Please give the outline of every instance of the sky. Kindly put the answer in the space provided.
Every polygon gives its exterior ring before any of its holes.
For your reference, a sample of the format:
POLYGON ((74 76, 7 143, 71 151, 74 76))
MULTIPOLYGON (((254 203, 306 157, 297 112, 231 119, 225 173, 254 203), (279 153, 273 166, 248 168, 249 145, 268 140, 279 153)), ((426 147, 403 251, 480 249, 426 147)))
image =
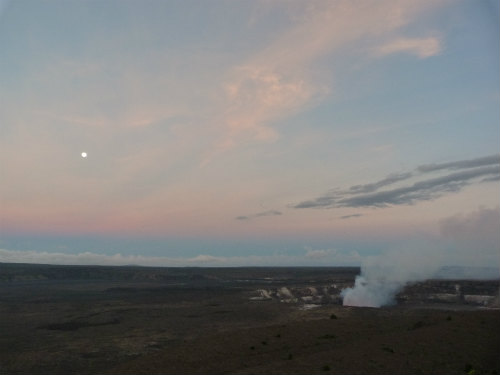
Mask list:
POLYGON ((368 257, 401 251, 416 255, 439 254, 442 264, 487 266, 500 265, 500 67, 499 1, 441 0, 349 0, 137 1, 118 0, 90 1, 0 0, 0 261, 69 264, 129 264, 174 266, 359 265, 368 257))

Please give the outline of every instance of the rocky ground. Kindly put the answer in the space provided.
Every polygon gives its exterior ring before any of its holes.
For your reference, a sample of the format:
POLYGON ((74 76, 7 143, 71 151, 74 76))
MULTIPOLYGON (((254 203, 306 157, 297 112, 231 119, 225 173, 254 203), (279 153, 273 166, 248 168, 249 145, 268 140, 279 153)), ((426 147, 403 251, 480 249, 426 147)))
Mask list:
POLYGON ((500 310, 491 307, 498 294, 498 281, 450 280, 433 280, 409 286, 398 295, 398 305, 378 309, 345 307, 340 305, 339 292, 343 287, 350 286, 359 270, 354 268, 330 269, 153 269, 133 267, 73 267, 0 265, 0 374, 120 374, 124 373, 165 374, 173 373, 296 374, 312 373, 364 374, 395 373, 500 374, 500 310))

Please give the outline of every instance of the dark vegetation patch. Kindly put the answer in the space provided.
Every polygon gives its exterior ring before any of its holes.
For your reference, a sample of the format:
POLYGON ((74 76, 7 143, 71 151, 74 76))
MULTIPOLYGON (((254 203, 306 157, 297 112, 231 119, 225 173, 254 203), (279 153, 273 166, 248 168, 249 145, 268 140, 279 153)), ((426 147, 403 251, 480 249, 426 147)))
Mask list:
POLYGON ((98 322, 94 323, 86 321, 72 321, 59 323, 55 323, 39 326, 40 329, 54 330, 63 331, 75 331, 81 328, 92 327, 104 326, 109 325, 115 325, 120 323, 120 320, 115 318, 111 320, 102 322, 98 322))
POLYGON ((418 321, 412 325, 409 329, 410 330, 414 330, 419 329, 425 326, 424 322, 422 321, 418 321))
POLYGON ((331 334, 327 334, 323 335, 317 338, 322 339, 335 339, 336 337, 335 335, 331 334))

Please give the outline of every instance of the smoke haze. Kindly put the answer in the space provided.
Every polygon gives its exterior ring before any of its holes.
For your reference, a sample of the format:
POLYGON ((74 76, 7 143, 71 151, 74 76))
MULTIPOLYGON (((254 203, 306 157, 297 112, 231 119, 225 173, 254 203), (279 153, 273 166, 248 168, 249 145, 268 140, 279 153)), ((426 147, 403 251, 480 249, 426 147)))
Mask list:
POLYGON ((500 233, 498 229, 500 225, 500 209, 481 208, 466 215, 455 216, 442 220, 440 224, 441 239, 435 242, 417 243, 408 248, 390 251, 378 256, 364 257, 361 266, 361 274, 355 279, 355 286, 342 290, 343 306, 355 306, 378 307, 395 303, 394 297, 407 284, 412 282, 423 281, 430 278, 485 279, 494 279, 499 278, 500 252, 500 233))

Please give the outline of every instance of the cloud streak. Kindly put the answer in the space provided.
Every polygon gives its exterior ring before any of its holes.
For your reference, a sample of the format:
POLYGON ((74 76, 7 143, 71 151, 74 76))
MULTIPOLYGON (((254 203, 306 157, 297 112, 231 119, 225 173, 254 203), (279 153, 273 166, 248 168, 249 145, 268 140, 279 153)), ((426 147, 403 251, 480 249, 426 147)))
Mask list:
POLYGON ((240 216, 239 216, 234 219, 239 220, 243 220, 241 221, 250 220, 256 218, 268 216, 278 216, 282 215, 282 212, 274 210, 270 210, 266 211, 250 215, 240 216))
POLYGON ((419 166, 417 170, 424 173, 446 169, 454 170, 455 169, 460 169, 498 165, 500 164, 500 155, 491 155, 489 156, 483 157, 469 160, 465 160, 453 162, 445 163, 436 163, 419 166))
POLYGON ((398 53, 407 53, 415 55, 420 59, 424 59, 439 54, 442 48, 439 39, 432 37, 426 38, 399 38, 384 45, 383 45, 377 49, 377 55, 382 56, 398 53))
POLYGON ((381 180, 370 184, 352 186, 346 190, 338 190, 311 200, 304 201, 292 206, 294 208, 308 208, 365 207, 385 207, 399 205, 411 205, 421 201, 434 200, 448 193, 460 191, 469 184, 496 181, 500 176, 500 155, 495 155, 479 158, 446 163, 424 165, 417 167, 414 172, 392 174, 381 180), (379 189, 398 183, 406 181, 413 177, 425 177, 430 173, 449 170, 459 170, 459 171, 435 177, 422 179, 411 184, 384 190, 379 189))
POLYGON ((373 192, 377 190, 382 187, 393 184, 399 181, 405 180, 412 177, 412 173, 394 173, 396 174, 391 174, 385 178, 377 182, 363 185, 356 185, 349 188, 349 192, 353 194, 362 193, 368 193, 373 192))
POLYGON ((340 219, 344 220, 352 218, 364 216, 361 214, 351 214, 349 215, 345 215, 340 217, 340 219))

